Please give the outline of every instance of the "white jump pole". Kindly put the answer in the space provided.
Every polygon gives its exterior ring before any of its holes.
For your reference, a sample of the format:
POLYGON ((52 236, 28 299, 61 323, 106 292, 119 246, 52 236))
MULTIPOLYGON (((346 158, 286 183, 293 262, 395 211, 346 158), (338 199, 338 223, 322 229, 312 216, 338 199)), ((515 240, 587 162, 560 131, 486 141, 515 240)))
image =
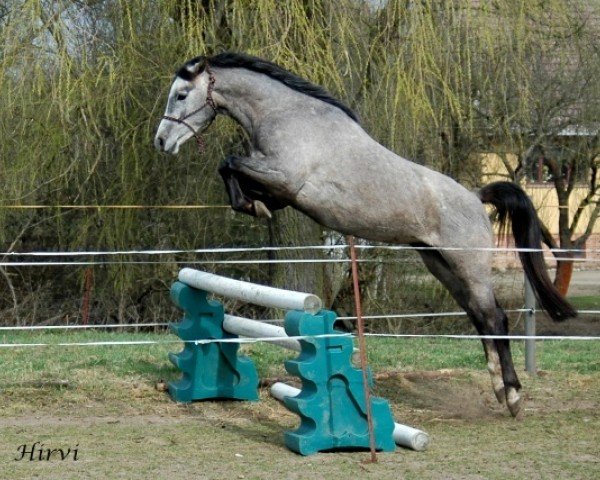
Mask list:
POLYGON ((224 314, 223 329, 229 333, 240 336, 254 338, 262 338, 283 337, 280 339, 266 341, 270 343, 276 344, 284 348, 298 352, 302 350, 299 340, 287 338, 288 336, 283 327, 241 317, 224 314))
MULTIPOLYGON (((265 340, 266 343, 275 344, 292 351, 301 352, 302 348, 299 340, 295 339, 289 338, 284 328, 276 325, 269 324, 259 321, 241 317, 225 314, 224 317, 223 328, 226 332, 243 337, 256 338, 254 339, 281 337, 281 339, 271 340, 265 340)), ((354 353, 358 352, 358 348, 353 348, 354 353)))
POLYGON ((318 312, 322 307, 321 299, 315 295, 270 287, 228 278, 210 273, 184 267, 179 273, 179 281, 192 287, 238 300, 263 306, 291 310, 299 310, 314 314, 318 312))
MULTIPOLYGON (((411 427, 397 423, 396 422, 393 432, 393 438, 396 444, 417 451, 425 451, 429 443, 429 437, 427 433, 411 427)), ((271 387, 270 392, 273 397, 280 401, 283 401, 284 397, 296 397, 300 392, 301 390, 281 382, 276 382, 271 387)))

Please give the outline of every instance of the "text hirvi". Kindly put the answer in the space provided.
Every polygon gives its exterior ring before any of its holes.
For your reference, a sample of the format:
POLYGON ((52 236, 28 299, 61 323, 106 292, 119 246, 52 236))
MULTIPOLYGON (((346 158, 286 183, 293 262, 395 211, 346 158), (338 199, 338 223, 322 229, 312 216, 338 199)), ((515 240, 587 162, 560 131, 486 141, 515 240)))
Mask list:
POLYGON ((45 448, 44 444, 40 442, 35 442, 30 445, 25 444, 21 445, 17 448, 18 455, 13 459, 16 461, 26 460, 33 461, 67 460, 76 461, 78 460, 78 444, 73 448, 45 448))

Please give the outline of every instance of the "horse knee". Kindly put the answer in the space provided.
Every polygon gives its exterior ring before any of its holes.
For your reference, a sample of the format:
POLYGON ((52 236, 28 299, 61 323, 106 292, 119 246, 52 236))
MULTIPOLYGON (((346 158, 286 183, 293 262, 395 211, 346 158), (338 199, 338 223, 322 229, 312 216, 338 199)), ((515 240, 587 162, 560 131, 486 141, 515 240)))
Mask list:
POLYGON ((234 161, 236 157, 233 155, 227 155, 229 156, 225 157, 218 166, 218 171, 222 176, 227 174, 231 174, 233 170, 233 167, 234 161))

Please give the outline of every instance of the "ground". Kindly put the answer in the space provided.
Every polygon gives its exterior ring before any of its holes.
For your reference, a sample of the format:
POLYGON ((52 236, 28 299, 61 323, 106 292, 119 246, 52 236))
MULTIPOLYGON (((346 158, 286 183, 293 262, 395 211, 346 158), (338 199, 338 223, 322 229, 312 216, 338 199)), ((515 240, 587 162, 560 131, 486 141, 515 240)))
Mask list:
POLYGON ((435 372, 388 373, 380 375, 378 393, 391 399, 396 419, 405 419, 427 431, 432 439, 429 449, 423 453, 398 448, 396 453, 378 454, 378 464, 363 463, 370 457, 364 452, 325 453, 304 457, 291 453, 282 444, 282 432, 297 424, 296 418, 262 391, 260 403, 207 402, 184 405, 175 404, 146 385, 135 386, 129 390, 130 401, 104 408, 93 400, 76 408, 67 403, 58 411, 42 406, 30 416, 1 417, 0 466, 1 478, 22 479, 30 478, 59 479, 71 478, 242 479, 300 479, 316 476, 327 479, 352 474, 367 478, 489 479, 524 478, 596 478, 600 475, 598 375, 547 375, 537 379, 525 378, 528 417, 520 423, 509 417, 505 409, 495 403, 489 390, 487 376, 480 372, 443 370, 435 372), (78 461, 15 461, 18 445, 39 441, 51 448, 78 448, 78 461), (145 408, 134 403, 137 396, 145 408))
MULTIPOLYGON (((321 453, 306 458, 286 450, 282 433, 296 427, 299 419, 261 389, 259 402, 216 402, 174 403, 160 387, 161 382, 180 375, 167 360, 167 351, 179 351, 180 344, 118 347, 57 347, 0 349, 0 479, 191 479, 274 479, 337 478, 350 475, 381 479, 554 479, 600 479, 600 358, 596 341, 538 341, 539 376, 531 377, 523 372, 523 344, 513 343, 513 354, 523 385, 526 412, 523 421, 512 419, 504 406, 495 402, 481 349, 477 341, 426 339, 369 339, 369 358, 376 375, 376 394, 389 400, 395 419, 428 432, 432 442, 425 453, 398 448, 395 453, 380 453, 376 464, 366 463, 370 456, 364 452, 321 453), (49 461, 19 459, 22 445, 29 450, 36 441, 39 449, 72 449, 64 461, 55 453, 49 461)), ((0 343, 82 341, 166 338, 164 334, 30 333, 0 335, 0 343)), ((280 351, 269 345, 255 344, 243 348, 256 361, 265 384, 285 376, 280 351)), ((593 283, 573 290, 583 297, 599 294, 593 283)), ((598 321, 581 320, 586 327, 597 329, 598 321)), ((568 334, 577 334, 577 324, 570 324, 568 334)))

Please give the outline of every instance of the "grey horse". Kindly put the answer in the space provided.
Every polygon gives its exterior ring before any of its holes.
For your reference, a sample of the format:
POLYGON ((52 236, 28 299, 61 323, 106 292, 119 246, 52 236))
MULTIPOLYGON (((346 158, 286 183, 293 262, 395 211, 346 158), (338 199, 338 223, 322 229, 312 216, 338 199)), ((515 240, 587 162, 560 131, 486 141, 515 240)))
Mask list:
MULTIPOLYGON (((493 230, 483 203, 493 204, 502 223, 510 220, 517 247, 533 249, 541 248, 539 223, 531 201, 517 185, 506 182, 491 183, 474 194, 445 175, 404 159, 382 146, 363 129, 353 111, 319 87, 265 60, 242 54, 226 53, 214 56, 194 58, 180 68, 171 86, 165 114, 156 132, 155 147, 161 151, 176 155, 182 144, 207 128, 218 114, 226 114, 236 120, 248 134, 251 143, 249 157, 229 156, 218 169, 224 181, 233 209, 259 217, 269 217, 272 211, 291 205, 327 228, 373 241, 416 246, 426 266, 450 292, 469 317, 480 335, 499 336, 508 334, 507 316, 497 302, 493 290, 489 247, 493 247, 493 230)), ((508 339, 482 339, 493 389, 499 402, 506 402, 510 413, 517 418, 522 412, 519 381, 513 363, 508 339)), ((574 308, 562 298, 549 279, 540 251, 520 252, 521 262, 541 305, 553 319, 559 321, 576 315, 574 308)))

